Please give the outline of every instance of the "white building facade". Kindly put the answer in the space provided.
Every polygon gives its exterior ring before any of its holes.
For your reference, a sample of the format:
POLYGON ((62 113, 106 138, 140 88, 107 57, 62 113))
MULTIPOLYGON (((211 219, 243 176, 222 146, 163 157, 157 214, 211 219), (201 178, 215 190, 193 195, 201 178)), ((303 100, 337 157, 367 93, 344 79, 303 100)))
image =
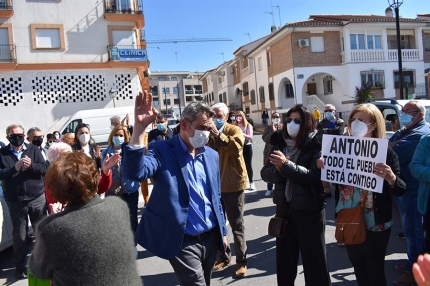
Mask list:
POLYGON ((135 96, 148 85, 144 74, 148 67, 145 46, 142 35, 144 24, 143 6, 141 0, 130 0, 126 1, 110 0, 92 2, 84 0, 66 1, 8 1, 8 5, 0 7, 0 130, 5 130, 7 126, 13 123, 22 125, 26 129, 37 125, 44 133, 56 131, 71 115, 80 110, 133 105, 135 96))

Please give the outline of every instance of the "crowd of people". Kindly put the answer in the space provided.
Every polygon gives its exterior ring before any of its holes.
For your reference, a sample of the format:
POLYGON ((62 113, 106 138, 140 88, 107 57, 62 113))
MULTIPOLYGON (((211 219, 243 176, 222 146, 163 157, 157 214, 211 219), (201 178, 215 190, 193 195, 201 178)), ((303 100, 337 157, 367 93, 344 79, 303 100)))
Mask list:
MULTIPOLYGON (((227 239, 228 224, 232 230, 235 258, 234 277, 245 277, 248 269, 244 214, 246 189, 254 189, 252 162, 253 128, 242 111, 229 111, 224 102, 209 106, 201 102, 191 102, 183 111, 177 127, 173 131, 168 127, 166 116, 152 107, 152 95, 145 91, 136 97, 134 127, 128 125, 129 118, 112 117, 108 146, 104 151, 92 140, 90 125, 79 123, 73 133, 60 135, 57 131, 45 136, 38 127, 29 128, 27 134, 20 124, 8 125, 6 133, 9 144, 0 149, 0 177, 13 225, 13 255, 16 279, 27 278, 27 272, 34 279, 51 281, 53 285, 142 285, 135 261, 137 243, 156 256, 169 261, 181 285, 210 285, 212 273, 233 265, 230 244, 227 239), (35 231, 35 245, 26 269, 26 247, 28 232, 28 217, 35 231), (144 198, 145 208, 138 223, 139 187, 144 198), (153 183, 150 199, 148 192, 148 178, 153 183), (146 135, 145 129, 155 122, 155 128, 146 135)), ((353 208, 364 202, 364 221, 366 236, 363 243, 345 245, 358 285, 387 285, 385 274, 385 256, 392 225, 392 195, 399 210, 407 246, 408 263, 395 265, 403 274, 393 282, 397 285, 430 285, 430 258, 426 253, 430 247, 430 215, 428 210, 430 187, 430 130, 425 121, 425 107, 418 101, 411 101, 404 106, 400 117, 387 121, 374 104, 359 104, 350 112, 346 127, 344 120, 336 116, 336 107, 331 104, 325 105, 323 118, 316 108, 312 111, 299 104, 292 107, 284 114, 264 110, 262 116, 264 127, 262 138, 265 143, 261 177, 267 184, 266 197, 273 196, 277 218, 283 226, 276 238, 276 271, 278 285, 295 285, 300 255, 302 260, 306 285, 331 285, 325 238, 326 218, 326 199, 335 194, 335 212, 353 208), (375 163, 372 172, 384 181, 382 193, 354 186, 321 181, 323 134, 369 138, 385 138, 387 122, 395 132, 388 144, 386 161, 375 163)))

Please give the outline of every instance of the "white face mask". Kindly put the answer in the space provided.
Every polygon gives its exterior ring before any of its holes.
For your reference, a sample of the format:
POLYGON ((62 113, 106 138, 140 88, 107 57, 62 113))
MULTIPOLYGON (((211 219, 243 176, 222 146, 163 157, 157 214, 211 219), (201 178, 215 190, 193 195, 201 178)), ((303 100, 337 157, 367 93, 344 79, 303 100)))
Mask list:
POLYGON ((280 123, 280 119, 278 117, 277 119, 273 119, 272 122, 274 125, 278 125, 280 123))
POLYGON ((57 140, 60 139, 58 134, 57 134, 55 135, 54 135, 57 140))
POLYGON ((195 132, 194 136, 190 137, 187 132, 187 134, 189 138, 190 144, 195 148, 200 148, 204 146, 208 143, 209 139, 210 132, 209 131, 195 130, 194 129, 188 121, 189 126, 195 131, 195 132))
POLYGON ((300 124, 297 124, 293 121, 289 123, 287 123, 287 128, 288 134, 292 137, 296 137, 298 134, 300 130, 300 124))
POLYGON ((82 133, 79 137, 79 141, 84 144, 88 143, 90 139, 90 135, 88 134, 83 133, 83 135, 82 133))
POLYGON ((367 124, 357 119, 351 123, 351 132, 352 136, 359 137, 363 137, 367 134, 373 130, 369 131, 368 130, 368 125, 373 124, 371 123, 367 124))

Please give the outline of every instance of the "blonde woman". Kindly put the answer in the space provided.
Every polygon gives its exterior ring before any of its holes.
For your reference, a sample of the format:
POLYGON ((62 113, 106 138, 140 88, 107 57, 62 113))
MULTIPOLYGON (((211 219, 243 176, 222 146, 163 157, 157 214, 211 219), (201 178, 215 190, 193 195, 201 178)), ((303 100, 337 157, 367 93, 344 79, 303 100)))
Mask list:
POLYGON ((243 150, 243 154, 249 181, 249 189, 254 190, 253 178, 252 159, 253 154, 252 145, 253 131, 253 127, 247 120, 245 114, 241 111, 237 111, 235 115, 235 120, 231 123, 241 128, 243 134, 245 138, 245 141, 243 150))

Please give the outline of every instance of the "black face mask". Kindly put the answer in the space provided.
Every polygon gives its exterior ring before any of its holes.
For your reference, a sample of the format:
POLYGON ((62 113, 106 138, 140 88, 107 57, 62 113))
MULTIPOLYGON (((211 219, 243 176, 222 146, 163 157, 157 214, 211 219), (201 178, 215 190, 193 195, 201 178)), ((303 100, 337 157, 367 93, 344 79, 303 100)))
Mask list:
POLYGON ((41 146, 43 142, 43 138, 36 138, 32 140, 32 144, 38 147, 39 147, 41 146))
POLYGON ((9 139, 10 144, 16 147, 17 147, 21 146, 24 142, 24 136, 22 135, 19 136, 15 135, 10 135, 8 141, 9 139))

